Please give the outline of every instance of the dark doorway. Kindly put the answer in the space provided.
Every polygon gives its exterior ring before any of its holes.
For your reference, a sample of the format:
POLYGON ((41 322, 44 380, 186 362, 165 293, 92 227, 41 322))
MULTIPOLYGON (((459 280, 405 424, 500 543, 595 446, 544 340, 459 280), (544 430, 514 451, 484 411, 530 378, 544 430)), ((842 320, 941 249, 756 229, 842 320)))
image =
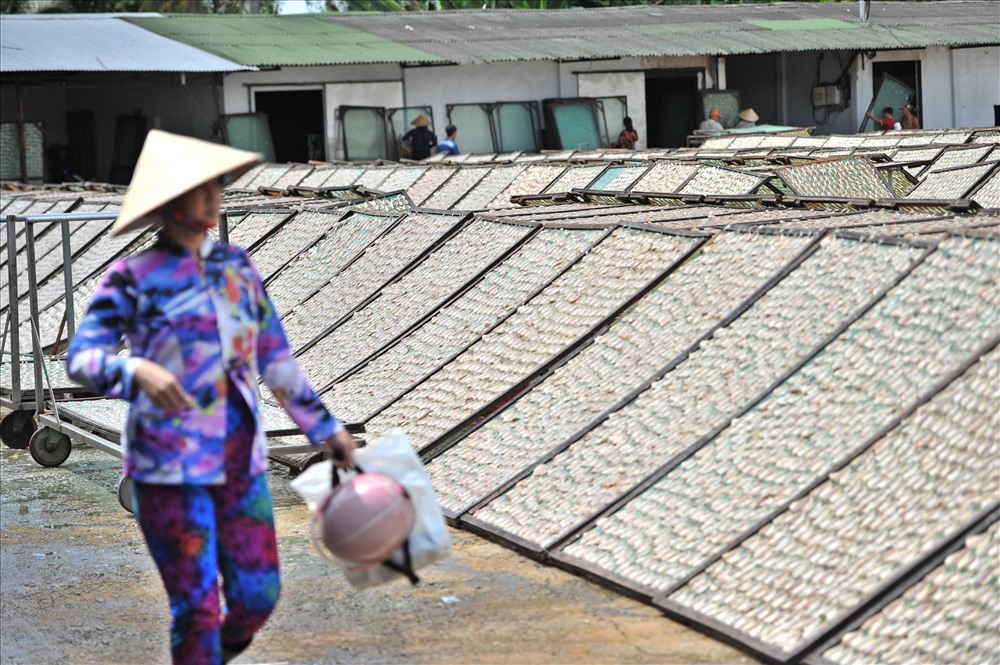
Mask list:
MULTIPOLYGON (((877 62, 872 63, 873 83, 873 96, 884 74, 888 74, 914 90, 916 95, 913 103, 916 107, 918 116, 922 106, 920 76, 920 61, 907 61, 877 62)), ((881 109, 872 109, 876 115, 881 116, 881 109)), ((900 111, 896 108, 895 113, 896 119, 900 117, 900 111)))
POLYGON ((255 91, 255 112, 267 114, 275 155, 275 161, 280 162, 305 162, 309 160, 325 160, 325 153, 323 92, 319 90, 305 90, 301 91, 255 91))
POLYGON ((698 78, 696 70, 659 70, 646 72, 645 84, 648 147, 669 148, 686 146, 687 137, 697 125, 698 117, 698 78))

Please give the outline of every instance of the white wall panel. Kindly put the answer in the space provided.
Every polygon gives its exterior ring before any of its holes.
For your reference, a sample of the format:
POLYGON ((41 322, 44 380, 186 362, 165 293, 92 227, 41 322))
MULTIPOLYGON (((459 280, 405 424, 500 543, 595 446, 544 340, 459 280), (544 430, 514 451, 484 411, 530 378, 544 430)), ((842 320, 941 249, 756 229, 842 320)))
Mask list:
POLYGON ((343 159, 343 140, 338 111, 339 106, 371 106, 391 108, 403 106, 403 86, 401 81, 391 81, 389 82, 355 83, 329 83, 324 86, 324 95, 326 130, 327 154, 335 159, 343 159))
POLYGON ((955 122, 955 127, 985 127, 994 125, 993 105, 1000 104, 1000 46, 985 48, 956 49, 952 51, 952 68, 955 93, 953 97, 955 122))
MULTIPOLYGON (((500 101, 539 101, 543 99, 560 97, 559 89, 559 68, 556 62, 538 61, 537 62, 495 63, 477 65, 412 67, 403 70, 406 106, 431 106, 434 114, 434 130, 439 139, 444 137, 444 130, 448 120, 446 104, 489 103, 500 101)), ((459 127, 458 141, 461 148, 461 128, 459 127)))
MULTIPOLYGON (((633 119, 633 125, 640 137, 635 147, 642 149, 646 148, 647 129, 646 120, 645 74, 642 70, 633 72, 622 72, 578 73, 578 96, 583 97, 627 96, 628 115, 633 119)), ((608 136, 610 140, 615 141, 622 128, 616 118, 608 118, 608 136)))

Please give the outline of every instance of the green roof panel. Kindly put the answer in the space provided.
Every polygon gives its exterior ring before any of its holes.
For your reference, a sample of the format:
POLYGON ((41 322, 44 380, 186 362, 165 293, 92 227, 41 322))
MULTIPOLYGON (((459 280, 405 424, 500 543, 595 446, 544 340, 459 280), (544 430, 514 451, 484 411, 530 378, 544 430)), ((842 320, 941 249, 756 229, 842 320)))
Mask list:
POLYGON ((797 31, 810 30, 824 30, 855 29, 857 25, 835 19, 823 18, 813 18, 811 19, 767 20, 748 20, 744 22, 766 29, 778 31, 785 30, 793 30, 797 31))
POLYGON ((294 66, 393 63, 426 63, 445 62, 441 57, 347 26, 316 19, 310 16, 226 15, 166 15, 162 17, 125 18, 139 27, 241 64, 255 66, 294 66))

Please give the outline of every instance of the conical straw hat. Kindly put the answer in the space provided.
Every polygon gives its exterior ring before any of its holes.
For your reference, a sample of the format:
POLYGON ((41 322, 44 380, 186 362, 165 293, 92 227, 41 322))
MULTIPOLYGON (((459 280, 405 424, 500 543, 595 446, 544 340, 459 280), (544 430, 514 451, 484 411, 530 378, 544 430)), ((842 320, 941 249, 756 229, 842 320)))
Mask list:
POLYGON ((111 230, 112 236, 137 229, 154 222, 148 215, 173 199, 198 186, 228 174, 234 179, 262 160, 260 154, 202 140, 153 129, 147 135, 119 214, 111 230))
POLYGON ((425 116, 421 114, 413 120, 412 120, 410 124, 417 127, 422 126, 428 126, 431 124, 429 119, 425 117, 425 116))
POLYGON ((738 117, 745 121, 751 122, 755 122, 759 120, 759 117, 752 108, 748 108, 743 110, 739 112, 738 117))

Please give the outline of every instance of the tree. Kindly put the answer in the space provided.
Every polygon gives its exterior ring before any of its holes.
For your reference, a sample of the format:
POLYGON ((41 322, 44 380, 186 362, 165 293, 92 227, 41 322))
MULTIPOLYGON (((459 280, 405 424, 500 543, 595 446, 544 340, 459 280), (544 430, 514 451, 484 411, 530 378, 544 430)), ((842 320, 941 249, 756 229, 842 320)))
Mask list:
POLYGON ((279 0, 0 0, 1 13, 121 13, 141 12, 217 14, 277 14, 279 0))
POLYGON ((27 13, 31 0, 8 0, 4 1, 0 1, 0 14, 14 14, 27 13))
MULTIPOLYGON (((325 8, 330 11, 369 11, 380 12, 501 9, 532 10, 542 10, 584 8, 594 8, 639 5, 728 4, 743 4, 777 2, 781 0, 325 0, 325 8)), ((808 0, 812 1, 828 1, 826 0, 808 0)))

